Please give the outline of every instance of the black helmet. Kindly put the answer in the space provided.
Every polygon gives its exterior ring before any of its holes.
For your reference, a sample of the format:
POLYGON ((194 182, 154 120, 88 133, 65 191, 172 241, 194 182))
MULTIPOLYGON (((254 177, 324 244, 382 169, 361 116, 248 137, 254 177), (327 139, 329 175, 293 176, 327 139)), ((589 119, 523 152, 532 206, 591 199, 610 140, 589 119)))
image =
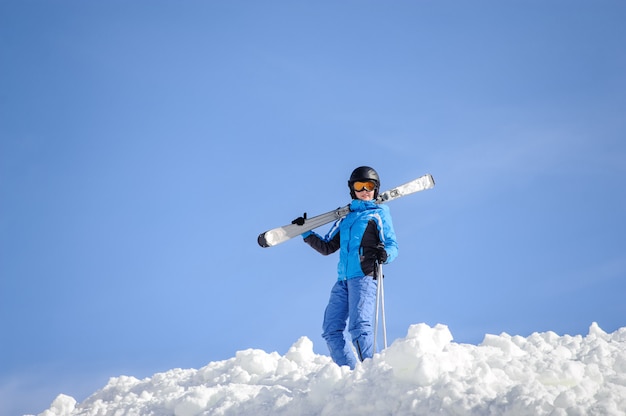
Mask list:
POLYGON ((377 198, 380 186, 380 182, 378 173, 372 168, 368 166, 362 166, 355 169, 352 173, 348 182, 350 193, 352 199, 356 199, 356 195, 353 189, 353 183, 359 181, 371 181, 376 184, 376 188, 374 192, 374 199, 377 198))

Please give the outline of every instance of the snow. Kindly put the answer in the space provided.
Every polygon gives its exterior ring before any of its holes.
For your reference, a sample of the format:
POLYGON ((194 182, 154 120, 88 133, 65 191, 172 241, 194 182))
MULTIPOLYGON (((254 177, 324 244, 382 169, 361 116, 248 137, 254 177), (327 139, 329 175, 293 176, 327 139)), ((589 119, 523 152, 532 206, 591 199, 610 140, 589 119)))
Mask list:
POLYGON ((106 386, 79 404, 71 397, 60 394, 41 416, 173 415, 180 416, 209 415, 438 415, 626 415, 626 326, 609 335, 593 323, 587 336, 560 336, 553 332, 535 333, 527 337, 487 334, 480 345, 456 344, 447 326, 410 325, 406 338, 399 339, 372 359, 359 364, 355 370, 336 366, 328 356, 314 354, 312 341, 305 337, 298 339, 285 355, 254 349, 239 351, 231 359, 210 363, 201 369, 174 369, 142 380, 129 376, 112 377, 106 386))

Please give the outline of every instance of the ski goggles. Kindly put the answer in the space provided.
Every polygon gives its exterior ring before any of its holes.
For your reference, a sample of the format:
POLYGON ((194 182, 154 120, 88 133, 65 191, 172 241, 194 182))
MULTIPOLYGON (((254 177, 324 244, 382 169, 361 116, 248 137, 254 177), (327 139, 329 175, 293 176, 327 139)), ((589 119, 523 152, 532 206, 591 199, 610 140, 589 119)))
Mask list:
POLYGON ((376 189, 376 185, 374 182, 368 181, 363 182, 361 181, 357 181, 352 184, 352 186, 354 191, 356 192, 360 192, 365 190, 368 191, 372 191, 376 189))

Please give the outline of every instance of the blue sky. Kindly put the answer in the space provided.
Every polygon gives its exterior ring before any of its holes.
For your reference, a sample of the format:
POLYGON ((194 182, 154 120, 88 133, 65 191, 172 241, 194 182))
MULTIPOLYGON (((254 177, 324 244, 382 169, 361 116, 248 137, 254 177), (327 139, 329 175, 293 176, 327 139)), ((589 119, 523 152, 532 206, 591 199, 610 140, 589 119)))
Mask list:
POLYGON ((264 1, 112 1, 108 2, 4 0, 0 10, 0 413, 40 413, 61 392, 81 401, 116 375, 131 375, 140 378, 173 368, 198 368, 248 347, 283 353, 302 335, 312 339, 317 353, 328 354, 320 335, 322 314, 334 279, 336 256, 322 257, 297 239, 266 250, 257 246, 256 235, 307 212, 315 215, 348 203, 347 178, 354 167, 365 164, 377 168, 385 189, 430 172, 436 179, 435 189, 389 203, 400 246, 400 257, 385 270, 388 339, 403 338, 410 323, 447 324, 457 342, 480 343, 485 333, 524 335, 551 330, 561 334, 585 334, 593 321, 608 333, 626 325, 626 117, 626 5, 620 1, 264 1))

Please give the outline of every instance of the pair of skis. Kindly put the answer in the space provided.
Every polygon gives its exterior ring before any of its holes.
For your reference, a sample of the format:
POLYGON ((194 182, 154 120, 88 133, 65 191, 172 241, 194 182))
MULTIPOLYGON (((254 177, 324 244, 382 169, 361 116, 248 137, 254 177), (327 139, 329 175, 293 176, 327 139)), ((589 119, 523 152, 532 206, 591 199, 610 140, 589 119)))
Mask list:
MULTIPOLYGON (((345 216, 349 213, 349 205, 347 205, 317 216, 304 219, 303 225, 295 224, 290 224, 272 229, 262 233, 258 237, 258 244, 262 247, 271 247, 281 243, 326 224, 339 219, 345 216)), ((421 191, 433 188, 435 185, 432 175, 427 174, 416 179, 382 193, 377 197, 376 202, 380 204, 384 203, 421 191)))

